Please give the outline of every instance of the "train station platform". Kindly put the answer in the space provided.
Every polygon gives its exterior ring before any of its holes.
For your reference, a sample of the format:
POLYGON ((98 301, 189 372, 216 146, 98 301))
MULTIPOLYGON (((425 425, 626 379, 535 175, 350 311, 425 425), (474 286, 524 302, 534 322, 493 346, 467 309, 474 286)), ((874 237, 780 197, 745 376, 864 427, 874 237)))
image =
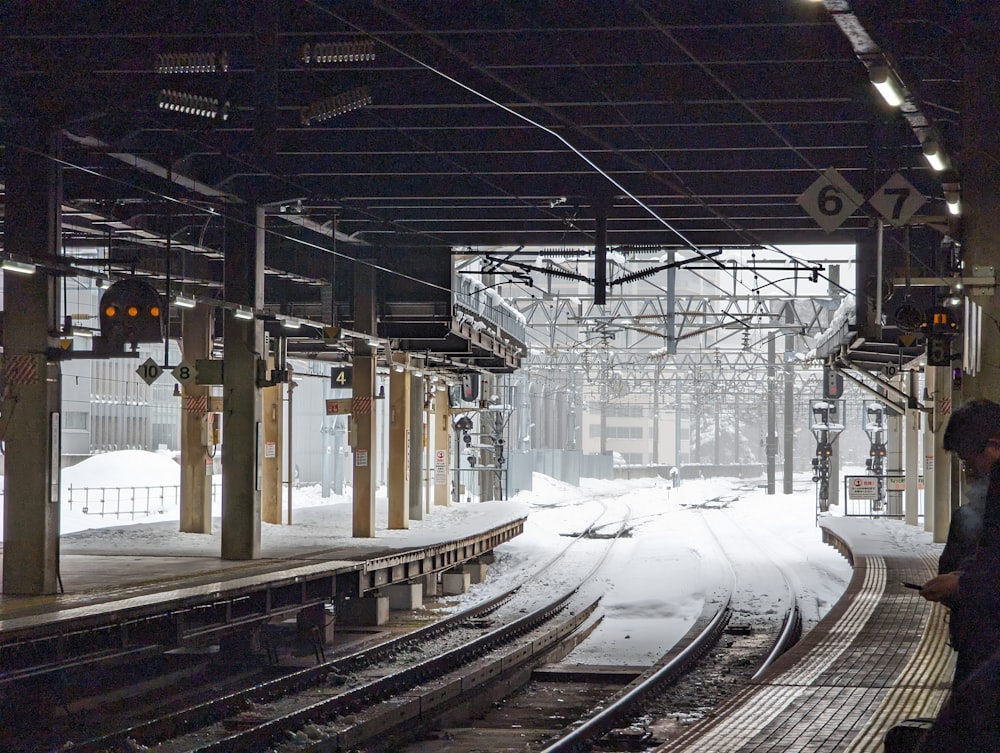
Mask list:
POLYGON ((20 678, 87 664, 136 657, 232 635, 263 624, 346 599, 359 600, 385 586, 413 582, 476 560, 522 532, 528 510, 524 505, 507 501, 462 505, 437 511, 423 521, 412 521, 409 529, 379 531, 375 538, 350 538, 350 507, 332 524, 319 510, 299 510, 295 526, 262 525, 260 558, 241 561, 220 559, 220 534, 179 534, 176 521, 133 526, 114 526, 65 535, 60 540, 60 594, 34 596, 0 595, 0 686, 20 678))
POLYGON ((935 574, 939 546, 928 545, 912 548, 901 546, 905 524, 898 521, 875 521, 858 518, 822 517, 823 538, 851 560, 854 574, 845 593, 832 610, 799 643, 777 660, 763 675, 676 738, 656 749, 662 753, 882 753, 885 732, 906 718, 935 717, 948 694, 954 667, 954 653, 948 645, 947 609, 924 600, 914 590, 903 587, 902 582, 923 583, 935 574))

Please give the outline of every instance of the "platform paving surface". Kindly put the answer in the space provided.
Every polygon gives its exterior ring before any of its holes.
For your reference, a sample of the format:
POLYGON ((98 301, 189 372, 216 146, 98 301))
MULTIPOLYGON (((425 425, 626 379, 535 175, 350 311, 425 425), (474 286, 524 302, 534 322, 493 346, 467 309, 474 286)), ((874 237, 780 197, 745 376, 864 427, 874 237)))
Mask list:
POLYGON ((916 591, 902 587, 902 582, 923 582, 936 573, 936 549, 924 547, 910 552, 900 549, 892 535, 892 526, 859 519, 823 519, 824 537, 853 558, 854 575, 843 597, 826 617, 759 679, 677 737, 655 749, 662 753, 882 753, 885 732, 904 718, 934 717, 947 696, 954 667, 954 653, 947 644, 947 609, 923 600, 916 591))

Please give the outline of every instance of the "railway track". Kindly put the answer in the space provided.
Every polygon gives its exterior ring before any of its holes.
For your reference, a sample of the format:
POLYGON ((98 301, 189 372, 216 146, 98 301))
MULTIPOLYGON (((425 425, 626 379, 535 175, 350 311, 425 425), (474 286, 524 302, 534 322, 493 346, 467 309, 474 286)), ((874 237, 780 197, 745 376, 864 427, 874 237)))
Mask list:
POLYGON ((542 751, 546 753, 568 753, 572 751, 606 751, 643 750, 675 735, 685 722, 702 715, 757 674, 798 639, 801 623, 790 575, 751 542, 750 548, 762 556, 758 568, 771 569, 782 591, 763 612, 775 611, 775 615, 758 618, 755 624, 747 624, 761 606, 759 596, 747 592, 748 584, 755 579, 745 572, 748 559, 726 556, 725 551, 735 538, 747 539, 747 532, 729 518, 721 518, 705 525, 721 556, 729 561, 731 595, 715 606, 706 605, 700 617, 681 641, 650 668, 633 678, 606 671, 568 673, 553 681, 554 672, 542 668, 524 688, 477 718, 452 718, 443 720, 440 730, 397 750, 407 753, 467 753, 471 751, 542 751), (730 622, 734 615, 740 618, 740 623, 730 622))
MULTIPOLYGON (((372 674, 409 675, 409 679, 385 680, 383 686, 420 680, 422 675, 442 673, 449 660, 457 664, 550 620, 555 613, 568 610, 565 604, 573 589, 539 606, 537 597, 522 599, 506 618, 497 611, 522 592, 523 581, 488 601, 398 637, 374 639, 377 644, 353 655, 326 662, 317 652, 317 665, 296 670, 285 667, 266 667, 232 677, 210 676, 211 695, 190 688, 191 669, 177 673, 175 677, 143 677, 131 686, 124 674, 116 674, 120 687, 94 687, 89 690, 94 697, 107 698, 149 695, 150 684, 162 687, 156 707, 130 709, 125 724, 121 724, 122 715, 105 712, 112 704, 90 703, 83 713, 69 714, 57 721, 23 713, 11 718, 24 724, 8 724, 0 733, 0 748, 21 751, 131 751, 214 726, 237 728, 251 739, 248 710, 295 696, 304 698, 316 688, 322 688, 325 696, 333 685, 346 708, 368 703, 380 686, 373 685, 372 674), (428 663, 420 660, 424 656, 434 656, 428 663)), ((556 555, 523 580, 538 584, 540 574, 553 569, 578 542, 583 541, 607 513, 607 506, 602 504, 600 513, 556 555)))
MULTIPOLYGON (((656 707, 700 672, 729 674, 732 655, 739 653, 743 672, 763 666, 770 645, 778 645, 777 637, 732 633, 731 617, 745 606, 731 604, 732 594, 710 603, 685 637, 643 672, 573 682, 547 680, 550 668, 591 635, 603 618, 597 602, 581 585, 591 582, 618 539, 634 525, 628 503, 615 504, 609 495, 596 518, 576 533, 564 549, 512 588, 483 604, 353 654, 225 692, 110 731, 49 741, 45 746, 12 747, 17 750, 92 753, 150 750, 165 753, 264 751, 283 753, 366 750, 423 753, 518 750, 568 751, 604 745, 610 750, 661 736, 670 711, 656 707), (593 557, 588 571, 558 597, 537 605, 539 593, 553 590, 545 579, 573 547, 585 540, 606 542, 600 557, 593 557), (490 727, 489 717, 506 715, 507 721, 490 727), (466 732, 476 728, 468 718, 486 719, 470 737, 466 732), (489 729, 487 745, 475 742, 484 729, 489 729), (544 701, 554 698, 558 704, 547 712, 544 701)), ((737 594, 737 566, 728 590, 737 594)), ((578 560, 562 566, 580 570, 578 560)))

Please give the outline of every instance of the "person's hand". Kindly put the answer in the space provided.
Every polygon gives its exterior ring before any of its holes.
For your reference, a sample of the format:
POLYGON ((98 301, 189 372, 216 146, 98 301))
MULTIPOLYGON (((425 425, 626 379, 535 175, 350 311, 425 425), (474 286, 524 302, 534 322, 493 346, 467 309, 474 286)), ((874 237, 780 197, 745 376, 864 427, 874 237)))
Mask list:
POLYGON ((922 597, 929 601, 935 602, 939 602, 943 600, 956 599, 959 594, 959 579, 962 573, 957 571, 936 576, 923 584, 919 592, 922 597))

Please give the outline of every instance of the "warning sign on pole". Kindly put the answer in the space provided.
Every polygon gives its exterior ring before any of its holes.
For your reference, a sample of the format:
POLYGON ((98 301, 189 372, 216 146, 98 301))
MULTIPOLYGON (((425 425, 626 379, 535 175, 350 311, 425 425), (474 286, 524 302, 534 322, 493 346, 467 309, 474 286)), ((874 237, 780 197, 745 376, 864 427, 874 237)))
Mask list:
POLYGON ((866 499, 873 500, 878 498, 878 479, 874 477, 848 477, 848 497, 851 499, 866 499))
POLYGON ((447 451, 439 449, 435 451, 434 472, 434 483, 437 485, 444 485, 447 481, 447 451))
POLYGON ((343 399, 330 399, 326 400, 326 414, 331 415, 350 414, 352 411, 352 398, 345 398, 343 399))

